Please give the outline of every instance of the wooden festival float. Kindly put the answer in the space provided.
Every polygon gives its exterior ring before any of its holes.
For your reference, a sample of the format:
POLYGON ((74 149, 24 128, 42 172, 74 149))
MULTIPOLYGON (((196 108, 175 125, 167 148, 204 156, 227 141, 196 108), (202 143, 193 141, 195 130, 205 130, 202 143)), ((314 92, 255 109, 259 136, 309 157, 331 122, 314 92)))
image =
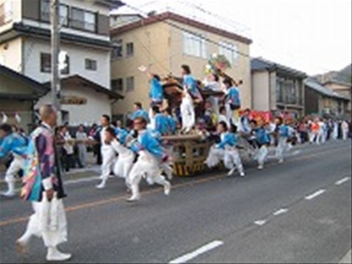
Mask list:
MULTIPOLYGON (((180 134, 169 136, 164 136, 163 138, 168 144, 172 146, 172 152, 174 168, 174 173, 176 176, 183 177, 192 176, 203 173, 209 170, 207 166, 204 163, 209 153, 210 148, 213 142, 205 137, 198 131, 195 129, 188 134, 180 134)), ((167 101, 169 107, 174 110, 179 107, 182 101, 183 86, 182 85, 182 78, 178 78, 173 76, 169 76, 164 79, 164 83, 163 86, 165 98, 167 101)), ((223 91, 214 91, 203 86, 201 81, 197 81, 198 85, 198 89, 203 98, 203 102, 195 102, 196 121, 205 112, 205 103, 209 97, 218 97, 219 99, 223 99, 225 95, 223 91)), ((213 73, 219 75, 220 77, 233 79, 224 73, 224 69, 230 67, 229 62, 222 56, 215 57, 214 55, 207 66, 207 74, 213 73)))

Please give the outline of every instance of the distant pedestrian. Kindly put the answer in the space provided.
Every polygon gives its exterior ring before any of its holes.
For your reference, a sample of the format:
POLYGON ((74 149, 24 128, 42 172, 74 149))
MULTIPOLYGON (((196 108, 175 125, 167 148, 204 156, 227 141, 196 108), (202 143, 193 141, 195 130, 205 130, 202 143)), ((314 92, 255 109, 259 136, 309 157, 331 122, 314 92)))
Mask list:
POLYGON ((341 125, 342 135, 342 140, 346 140, 348 139, 349 129, 349 123, 348 125, 347 121, 343 120, 345 121, 342 121, 341 125))
POLYGON ((76 138, 79 142, 77 145, 78 150, 78 154, 79 162, 81 167, 86 167, 87 152, 87 148, 86 143, 88 138, 87 134, 83 125, 82 124, 78 127, 78 131, 76 133, 76 138))

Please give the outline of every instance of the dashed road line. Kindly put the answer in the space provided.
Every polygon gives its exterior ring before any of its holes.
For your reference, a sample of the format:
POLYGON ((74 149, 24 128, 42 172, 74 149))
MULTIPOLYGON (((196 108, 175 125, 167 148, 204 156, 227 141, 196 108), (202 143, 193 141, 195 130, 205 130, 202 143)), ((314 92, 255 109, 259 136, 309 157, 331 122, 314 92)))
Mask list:
POLYGON ((307 200, 312 200, 317 197, 321 195, 327 191, 323 189, 321 190, 320 190, 304 198, 307 200))
POLYGON ((281 209, 272 214, 275 216, 278 216, 286 213, 290 210, 287 209, 281 209))
POLYGON ((347 177, 343 179, 336 182, 335 185, 339 186, 340 185, 341 185, 346 182, 350 180, 350 177, 347 177))
POLYGON ((184 255, 176 259, 169 262, 171 264, 178 264, 185 263, 201 255, 214 249, 223 245, 224 243, 225 242, 221 241, 215 240, 217 241, 214 241, 205 245, 194 251, 184 255))
POLYGON ((256 221, 253 223, 259 226, 262 226, 266 224, 267 222, 267 220, 257 220, 259 221, 256 221))

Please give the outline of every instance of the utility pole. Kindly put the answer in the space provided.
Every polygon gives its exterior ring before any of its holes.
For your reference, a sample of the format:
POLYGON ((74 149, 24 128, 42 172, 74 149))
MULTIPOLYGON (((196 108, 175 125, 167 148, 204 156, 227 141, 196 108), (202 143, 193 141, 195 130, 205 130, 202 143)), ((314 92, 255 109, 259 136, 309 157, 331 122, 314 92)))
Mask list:
POLYGON ((60 103, 61 98, 60 75, 58 58, 60 50, 60 41, 59 18, 59 0, 50 0, 51 27, 51 69, 52 73, 51 84, 52 99, 52 103, 58 112, 58 123, 61 124, 61 101, 60 103))

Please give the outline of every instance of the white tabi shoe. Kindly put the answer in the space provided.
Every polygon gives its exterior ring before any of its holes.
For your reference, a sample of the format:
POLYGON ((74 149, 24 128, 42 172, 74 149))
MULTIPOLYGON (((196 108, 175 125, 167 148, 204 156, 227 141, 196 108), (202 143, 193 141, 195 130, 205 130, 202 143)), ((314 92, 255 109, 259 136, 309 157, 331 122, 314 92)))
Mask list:
POLYGON ((263 165, 259 165, 258 168, 258 170, 263 170, 264 168, 264 166, 263 165))
POLYGON ((236 170, 234 167, 233 169, 232 169, 228 172, 227 176, 233 176, 233 175, 236 170))
POLYGON ((164 194, 167 196, 169 196, 171 191, 171 185, 169 182, 164 188, 164 194))
POLYGON ((70 259, 71 259, 72 255, 70 254, 65 254, 61 252, 56 248, 48 248, 48 252, 46 258, 47 261, 66 261, 70 259))
POLYGON ((96 189, 104 189, 106 187, 106 183, 104 180, 102 183, 96 186, 96 189))
POLYGON ((12 198, 12 197, 16 196, 16 192, 14 191, 9 191, 11 190, 8 191, 1 194, 1 195, 8 198, 12 198))
POLYGON ((135 202, 136 202, 140 200, 140 195, 136 196, 132 196, 131 198, 127 199, 127 202, 132 202, 130 203, 135 202))
POLYGON ((241 174, 240 172, 240 177, 245 177, 245 173, 243 171, 241 174))

